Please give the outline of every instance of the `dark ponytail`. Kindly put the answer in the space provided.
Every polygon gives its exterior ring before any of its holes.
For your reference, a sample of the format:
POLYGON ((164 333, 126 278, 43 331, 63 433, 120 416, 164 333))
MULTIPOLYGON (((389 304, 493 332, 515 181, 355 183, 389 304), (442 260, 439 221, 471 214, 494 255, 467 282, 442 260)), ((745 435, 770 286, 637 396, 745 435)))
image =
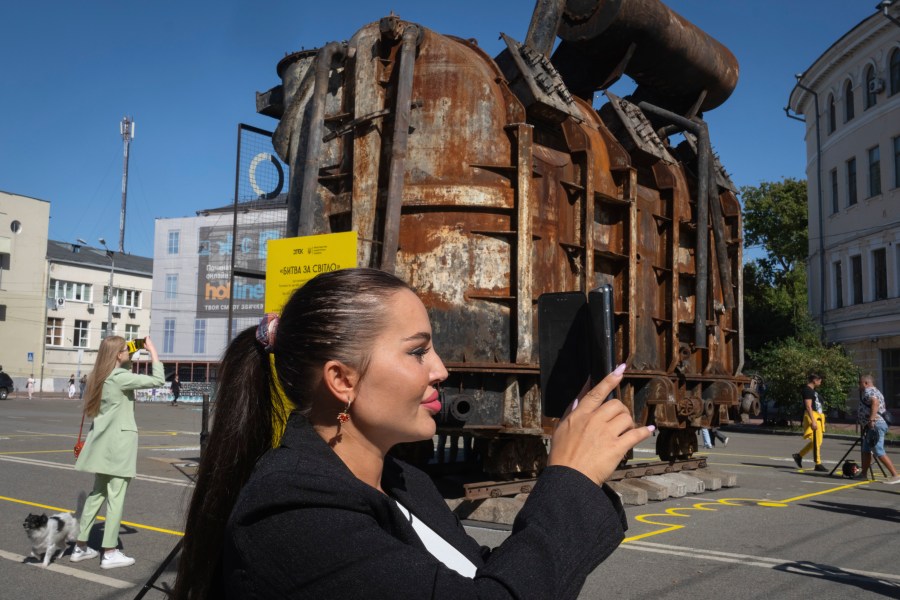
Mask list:
POLYGON ((245 330, 237 336, 227 349, 219 369, 220 376, 214 407, 214 423, 198 471, 195 488, 190 504, 174 593, 174 598, 183 600, 221 597, 221 579, 216 573, 220 563, 225 525, 239 493, 260 457, 273 445, 273 382, 268 354, 256 340, 256 327, 245 330))

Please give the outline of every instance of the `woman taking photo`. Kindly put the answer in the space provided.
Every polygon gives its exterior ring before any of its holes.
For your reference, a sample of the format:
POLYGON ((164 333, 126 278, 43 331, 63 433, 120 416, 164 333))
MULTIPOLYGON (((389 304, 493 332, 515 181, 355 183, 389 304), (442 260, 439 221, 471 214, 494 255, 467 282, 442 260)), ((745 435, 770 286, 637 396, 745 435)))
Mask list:
POLYGON ((439 386, 448 373, 432 345, 432 329, 424 305, 406 284, 390 274, 370 269, 348 269, 317 276, 293 294, 280 317, 268 314, 257 328, 244 331, 228 346, 221 366, 214 425, 200 468, 189 512, 175 592, 175 598, 317 598, 576 598, 588 574, 623 540, 624 514, 615 493, 602 485, 629 449, 650 435, 650 428, 635 428, 629 410, 618 400, 603 401, 621 379, 624 364, 585 395, 559 423, 546 467, 517 518, 510 537, 494 550, 480 546, 468 535, 425 473, 387 455, 396 444, 430 439, 436 431, 433 415, 441 409, 439 386))
POLYGON ((138 431, 134 416, 134 390, 157 387, 164 385, 163 365, 159 361, 156 349, 149 337, 144 339, 144 347, 150 354, 152 362, 152 375, 140 375, 131 372, 131 357, 124 338, 110 335, 101 342, 95 366, 88 378, 83 413, 94 420, 75 466, 76 470, 94 473, 94 487, 86 501, 80 521, 80 533, 70 558, 73 563, 97 557, 99 552, 87 546, 90 531, 105 500, 107 507, 102 546, 104 550, 100 568, 108 569, 133 565, 135 561, 117 549, 119 529, 122 518, 127 487, 135 475, 138 444, 138 431))

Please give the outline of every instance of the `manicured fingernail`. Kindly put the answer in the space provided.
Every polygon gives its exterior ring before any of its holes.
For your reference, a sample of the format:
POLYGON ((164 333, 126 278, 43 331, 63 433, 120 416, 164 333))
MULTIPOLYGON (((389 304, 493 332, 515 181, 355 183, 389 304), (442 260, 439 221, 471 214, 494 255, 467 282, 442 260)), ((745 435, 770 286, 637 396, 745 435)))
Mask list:
POLYGON ((626 369, 626 365, 627 364, 623 363, 619 365, 618 365, 614 371, 613 370, 613 374, 618 375, 622 375, 626 369))
POLYGON ((647 427, 648 431, 652 432, 656 430, 656 427, 653 425, 648 425, 647 427))

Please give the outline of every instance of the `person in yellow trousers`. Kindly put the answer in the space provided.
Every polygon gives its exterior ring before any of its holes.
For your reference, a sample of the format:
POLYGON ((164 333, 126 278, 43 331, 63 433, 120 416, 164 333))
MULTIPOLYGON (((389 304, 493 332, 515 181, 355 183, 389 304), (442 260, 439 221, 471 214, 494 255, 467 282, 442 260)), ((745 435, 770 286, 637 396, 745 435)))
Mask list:
POLYGON ((93 422, 75 466, 76 471, 95 473, 93 489, 86 501, 80 521, 80 533, 70 558, 73 563, 95 558, 100 554, 86 544, 100 508, 106 501, 107 507, 102 546, 104 550, 100 567, 108 569, 133 565, 135 561, 118 550, 118 537, 128 485, 135 475, 138 445, 138 431, 134 415, 134 390, 161 387, 165 383, 163 366, 149 337, 145 338, 144 347, 151 355, 152 375, 134 374, 131 369, 131 356, 124 338, 110 335, 101 342, 94 368, 88 379, 85 396, 84 412, 93 422))
POLYGON ((807 383, 802 389, 801 394, 804 406, 803 429, 803 437, 809 441, 799 452, 791 455, 799 468, 803 468, 802 460, 804 456, 812 450, 815 464, 814 471, 825 472, 829 470, 821 464, 821 446, 825 431, 825 423, 824 406, 816 390, 822 383, 822 377, 817 373, 810 373, 807 378, 807 383))

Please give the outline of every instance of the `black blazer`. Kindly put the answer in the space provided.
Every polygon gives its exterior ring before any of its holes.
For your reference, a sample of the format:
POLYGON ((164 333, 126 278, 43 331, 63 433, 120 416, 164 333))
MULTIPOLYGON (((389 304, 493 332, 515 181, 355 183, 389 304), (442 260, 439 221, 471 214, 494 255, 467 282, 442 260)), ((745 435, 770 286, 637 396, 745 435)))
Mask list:
POLYGON ((222 567, 222 582, 226 598, 392 599, 533 598, 576 598, 588 574, 619 545, 624 536, 625 516, 616 494, 566 466, 546 468, 516 519, 510 537, 494 550, 481 547, 466 532, 426 474, 400 461, 387 458, 382 479, 382 488, 479 567, 474 579, 467 578, 446 567, 426 550, 411 525, 389 497, 357 479, 302 415, 295 413, 289 420, 281 447, 265 454, 241 493, 227 525, 222 567))

